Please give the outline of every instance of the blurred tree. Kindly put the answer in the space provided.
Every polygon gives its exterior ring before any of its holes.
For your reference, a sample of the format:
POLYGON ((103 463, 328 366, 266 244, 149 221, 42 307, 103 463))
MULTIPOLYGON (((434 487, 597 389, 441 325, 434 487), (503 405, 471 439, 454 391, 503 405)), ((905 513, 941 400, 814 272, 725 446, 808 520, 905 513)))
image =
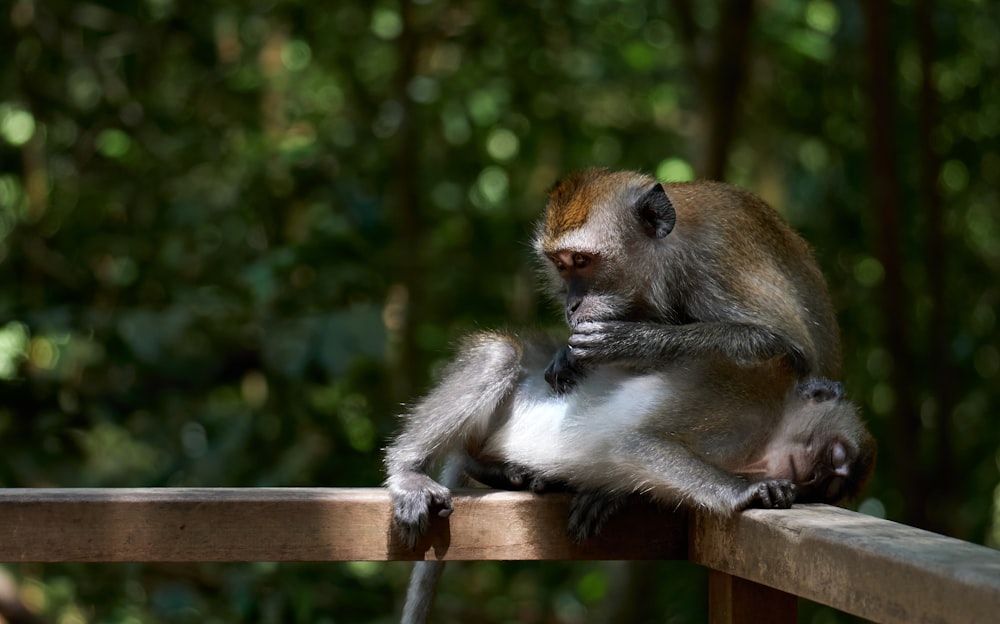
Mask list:
MULTIPOLYGON (((845 340, 845 380, 881 442, 883 458, 861 510, 1000 545, 997 322, 1000 111, 1000 10, 988 3, 920 0, 884 5, 837 0, 644 3, 637 0, 501 3, 478 0, 342 0, 328 7, 286 0, 234 2, 12 0, 0 15, 0 38, 8 42, 0 72, 0 280, 0 486, 374 485, 382 480, 379 447, 392 434, 399 405, 423 390, 461 332, 476 327, 560 323, 536 296, 526 240, 549 186, 568 170, 593 164, 649 170, 666 179, 724 177, 764 195, 813 243, 834 291, 845 340)), ((58 621, 390 621, 408 566, 364 563, 346 565, 18 566, 24 603, 58 621)), ((450 569, 437 610, 443 621, 600 621, 618 617, 698 621, 704 617, 699 571, 677 562, 637 574, 654 588, 670 576, 670 593, 629 586, 646 599, 627 598, 624 565, 485 563, 450 569)), ((803 619, 835 617, 804 609, 803 619)))
POLYGON ((880 297, 887 353, 892 363, 890 377, 892 399, 889 414, 893 443, 883 453, 891 463, 895 480, 900 486, 904 505, 903 516, 906 522, 926 527, 926 485, 920 481, 920 464, 913 461, 911 453, 917 446, 919 419, 914 407, 915 383, 910 344, 908 340, 909 324, 905 312, 907 299, 904 294, 904 260, 901 249, 903 223, 912 219, 903 209, 897 168, 895 122, 898 117, 893 67, 895 63, 890 28, 890 6, 886 3, 864 2, 866 30, 866 55, 868 59, 867 94, 868 103, 871 201, 877 224, 876 256, 885 274, 881 282, 880 297))

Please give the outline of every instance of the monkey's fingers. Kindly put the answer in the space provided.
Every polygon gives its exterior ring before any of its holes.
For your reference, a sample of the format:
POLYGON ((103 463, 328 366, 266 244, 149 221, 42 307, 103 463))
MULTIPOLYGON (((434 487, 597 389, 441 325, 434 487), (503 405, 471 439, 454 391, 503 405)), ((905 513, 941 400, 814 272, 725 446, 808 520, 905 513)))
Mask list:
POLYGON ((444 518, 450 516, 454 509, 450 491, 446 487, 441 490, 435 490, 430 493, 430 498, 429 509, 438 509, 437 516, 444 518))
POLYGON ((549 481, 542 477, 535 475, 526 475, 526 489, 531 492, 538 494, 546 492, 562 491, 562 484, 549 481))
POLYGON ((573 328, 573 332, 568 340, 572 355, 578 360, 584 362, 597 362, 621 359, 637 349, 637 341, 656 340, 649 334, 648 324, 623 321, 589 321, 580 323, 573 328))
POLYGON ((574 357, 578 359, 583 360, 599 357, 603 351, 602 347, 614 340, 612 328, 615 324, 610 322, 582 322, 573 328, 573 332, 568 339, 568 344, 574 357))
POLYGON ((538 477, 528 468, 514 463, 506 463, 504 466, 504 473, 511 487, 505 489, 527 490, 535 492, 540 492, 544 487, 544 482, 538 477))
POLYGON ((795 498, 796 488, 795 484, 790 481, 782 479, 772 479, 759 482, 753 485, 756 489, 756 497, 761 507, 775 509, 786 509, 791 507, 795 498))
POLYGON ((524 490, 531 474, 527 469, 516 464, 504 462, 484 461, 467 456, 465 462, 465 472, 467 476, 489 487, 507 490, 524 490))

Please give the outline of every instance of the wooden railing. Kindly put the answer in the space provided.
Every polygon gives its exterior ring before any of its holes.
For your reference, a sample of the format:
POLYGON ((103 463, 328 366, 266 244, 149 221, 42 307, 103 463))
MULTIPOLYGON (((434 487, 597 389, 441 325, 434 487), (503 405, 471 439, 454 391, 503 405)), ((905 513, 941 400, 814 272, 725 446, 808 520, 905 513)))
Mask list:
POLYGON ((475 490, 459 491, 451 518, 435 520, 425 540, 413 551, 401 545, 390 530, 389 496, 384 489, 256 488, 244 489, 0 489, 0 562, 173 562, 422 560, 497 560, 688 559, 709 568, 709 613, 712 622, 794 622, 797 595, 877 622, 1000 622, 1000 551, 826 505, 796 506, 789 510, 751 510, 726 520, 699 513, 663 511, 647 504, 633 504, 614 517, 601 535, 578 546, 565 537, 568 496, 475 490))

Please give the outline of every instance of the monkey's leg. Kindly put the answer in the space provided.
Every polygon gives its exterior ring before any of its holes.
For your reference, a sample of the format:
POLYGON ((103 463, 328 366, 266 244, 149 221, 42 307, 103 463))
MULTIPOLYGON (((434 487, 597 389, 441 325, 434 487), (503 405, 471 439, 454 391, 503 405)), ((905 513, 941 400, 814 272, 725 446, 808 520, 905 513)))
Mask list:
MULTIPOLYGON (((435 597, 438 584, 445 565, 445 561, 437 560, 415 561, 411 573, 406 594, 402 613, 400 619, 400 624, 424 624, 428 621, 431 608, 435 597)), ((460 457, 452 455, 447 462, 440 477, 441 484, 449 489, 467 483, 462 470, 463 463, 460 457)))
POLYGON ((721 353, 740 363, 751 364, 777 356, 784 356, 797 375, 804 378, 809 372, 809 362, 802 347, 791 342, 785 337, 762 325, 750 323, 694 322, 682 325, 672 325, 644 322, 614 321, 583 322, 574 327, 568 342, 572 356, 581 364, 623 362, 644 366, 652 366, 690 354, 721 353))
POLYGON ((493 333, 482 333, 468 338, 456 358, 447 369, 440 383, 404 417, 405 423, 402 432, 386 450, 387 486, 392 497, 394 524, 401 537, 412 548, 426 530, 431 512, 447 517, 452 511, 450 490, 432 479, 427 473, 430 466, 448 453, 459 451, 477 442, 487 435, 493 414, 515 386, 520 374, 521 344, 512 337, 493 333))

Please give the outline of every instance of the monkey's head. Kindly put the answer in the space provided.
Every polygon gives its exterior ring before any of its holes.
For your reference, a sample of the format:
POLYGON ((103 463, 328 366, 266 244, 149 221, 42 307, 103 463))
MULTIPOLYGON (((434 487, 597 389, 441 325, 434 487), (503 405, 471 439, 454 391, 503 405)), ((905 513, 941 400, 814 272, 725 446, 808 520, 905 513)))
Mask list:
POLYGON ((643 248, 653 245, 671 233, 676 222, 676 213, 661 184, 649 177, 638 173, 594 168, 571 174, 552 188, 544 214, 536 227, 534 247, 542 260, 552 296, 564 299, 566 321, 572 326, 585 321, 620 320, 641 315, 649 305, 639 298, 645 296, 655 282, 659 266, 635 266, 635 259, 653 257, 643 248))
POLYGON ((815 378, 800 384, 789 394, 781 426, 769 444, 762 462, 768 477, 787 478, 797 484, 796 502, 834 503, 856 497, 864 486, 873 469, 878 446, 860 419, 856 406, 846 399, 840 383, 815 378))

